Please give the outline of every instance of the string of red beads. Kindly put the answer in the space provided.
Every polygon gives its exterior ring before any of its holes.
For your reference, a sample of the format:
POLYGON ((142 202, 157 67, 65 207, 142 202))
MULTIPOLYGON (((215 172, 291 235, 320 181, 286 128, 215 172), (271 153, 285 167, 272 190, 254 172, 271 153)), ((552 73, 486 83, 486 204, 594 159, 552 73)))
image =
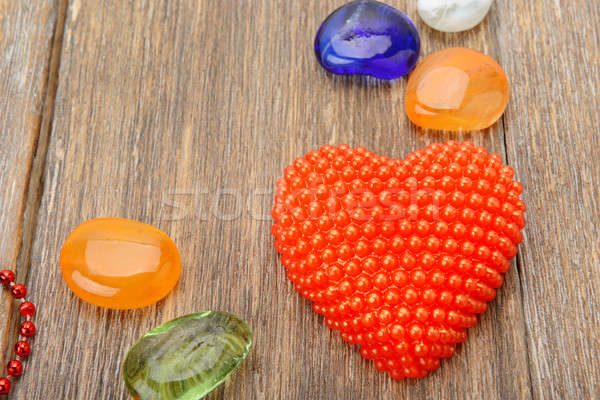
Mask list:
POLYGON ((35 313, 35 307, 33 303, 25 300, 27 289, 23 284, 14 284, 15 274, 10 270, 2 270, 0 273, 0 284, 9 289, 13 298, 20 300, 19 312, 26 319, 21 324, 19 330, 19 339, 14 348, 16 355, 15 359, 10 361, 7 366, 7 376, 0 379, 0 394, 9 394, 11 387, 11 379, 18 377, 23 373, 23 366, 21 359, 28 356, 31 352, 31 348, 29 344, 26 340, 35 334, 36 328, 31 319, 35 313))

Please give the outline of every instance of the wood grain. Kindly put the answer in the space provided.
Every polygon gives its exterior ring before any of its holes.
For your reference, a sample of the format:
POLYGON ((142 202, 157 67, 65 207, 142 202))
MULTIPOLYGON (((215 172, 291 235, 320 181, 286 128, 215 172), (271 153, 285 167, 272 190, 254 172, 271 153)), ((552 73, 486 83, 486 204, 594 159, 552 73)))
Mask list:
MULTIPOLYGON (((484 23, 469 32, 451 35, 435 32, 419 21, 414 0, 387 0, 415 20, 422 36, 422 55, 450 46, 472 47, 491 55, 507 69, 513 90, 505 118, 489 130, 461 135, 416 130, 405 117, 403 100, 406 78, 390 83, 360 77, 344 78, 326 74, 315 61, 311 45, 315 31, 323 19, 345 0, 270 1, 266 0, 99 0, 69 0, 61 43, 60 65, 47 157, 43 165, 44 183, 27 284, 40 309, 34 355, 26 363, 32 370, 20 379, 11 399, 128 399, 119 368, 128 347, 145 331, 176 316, 207 309, 224 309, 245 317, 253 329, 255 341, 251 356, 228 383, 211 395, 211 399, 395 399, 399 398, 516 399, 598 398, 598 295, 600 256, 598 209, 598 109, 598 10, 593 1, 575 0, 577 7, 562 9, 556 1, 496 2, 484 23), (517 171, 517 177, 525 183, 528 225, 517 262, 507 274, 505 285, 457 353, 426 380, 395 382, 382 374, 328 328, 288 283, 273 246, 269 217, 275 180, 293 159, 325 143, 359 145, 399 159, 431 142, 449 139, 469 139, 503 156, 517 171), (71 230, 87 219, 104 216, 132 218, 158 226, 174 239, 182 254, 183 274, 174 292, 155 306, 135 311, 106 311, 79 301, 63 283, 57 261, 61 244, 71 230)), ((12 182, 3 170, 0 179, 12 182)))
POLYGON ((596 1, 577 0, 565 3, 545 1, 527 2, 498 9, 500 20, 512 22, 500 26, 499 35, 507 40, 501 54, 505 66, 512 79, 512 96, 505 117, 506 139, 509 160, 514 166, 525 187, 524 200, 529 208, 527 215, 528 224, 520 254, 523 295, 533 392, 537 399, 557 399, 561 398, 600 399, 600 202, 600 162, 598 158, 600 142, 600 38, 598 28, 600 9, 596 1))
MULTIPOLYGON (((36 195, 29 189, 29 185, 39 174, 39 169, 33 168, 36 156, 45 154, 45 140, 41 129, 46 100, 52 42, 56 20, 57 2, 53 0, 41 1, 34 7, 26 0, 1 0, 0 5, 0 236, 0 267, 15 270, 19 283, 27 279, 28 260, 20 255, 29 254, 28 247, 31 242, 34 224, 31 218, 37 211, 36 195)), ((12 352, 12 345, 16 333, 17 317, 12 300, 7 293, 3 293, 0 302, 2 321, 0 325, 0 359, 3 365, 12 352)))

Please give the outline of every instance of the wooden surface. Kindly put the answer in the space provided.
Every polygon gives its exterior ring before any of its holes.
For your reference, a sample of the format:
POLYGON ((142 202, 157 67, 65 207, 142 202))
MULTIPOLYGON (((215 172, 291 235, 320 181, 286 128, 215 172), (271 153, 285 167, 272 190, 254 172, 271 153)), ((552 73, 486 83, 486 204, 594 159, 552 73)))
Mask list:
MULTIPOLYGON (((45 157, 46 139, 40 134, 43 125, 47 125, 48 106, 52 104, 53 92, 49 97, 51 57, 57 18, 57 2, 53 0, 40 1, 36 8, 27 0, 0 1, 0 238, 0 265, 16 269, 17 281, 26 281, 28 277, 30 246, 36 226, 36 218, 39 202, 40 158, 45 157)), ((15 342, 18 315, 7 292, 3 294, 0 301, 2 320, 0 324, 0 350, 7 355, 7 347, 15 342)))
MULTIPOLYGON (((443 34, 431 30, 418 18, 414 0, 387 0, 413 18, 421 32, 422 55, 451 46, 473 47, 494 57, 506 70, 512 85, 509 106, 502 120, 489 130, 461 135, 417 130, 406 118, 402 100, 407 79, 386 83, 359 77, 343 78, 326 74, 315 61, 311 44, 317 27, 343 0, 280 1, 264 0, 60 0, 50 1, 0 0, 0 245, 2 265, 16 266, 18 279, 25 282, 40 311, 36 317, 39 330, 24 376, 17 381, 11 399, 127 399, 119 368, 128 347, 147 330, 176 316, 207 309, 229 310, 246 318, 254 332, 254 350, 239 372, 209 398, 213 399, 600 399, 600 110, 600 8, 595 0, 547 1, 496 1, 484 23, 467 33, 443 34), (528 206, 524 242, 500 292, 455 356, 425 380, 396 382, 381 374, 327 327, 287 281, 273 246, 269 217, 275 180, 293 159, 325 143, 360 145, 398 159, 431 142, 450 139, 469 139, 503 156, 526 188, 523 197, 528 206), (62 241, 80 222, 100 216, 126 217, 156 225, 173 237, 182 255, 183 273, 177 288, 159 304, 137 311, 107 311, 79 301, 63 283, 57 261, 62 241)), ((5 362, 11 354, 18 319, 6 292, 2 293, 0 337, 5 362)))

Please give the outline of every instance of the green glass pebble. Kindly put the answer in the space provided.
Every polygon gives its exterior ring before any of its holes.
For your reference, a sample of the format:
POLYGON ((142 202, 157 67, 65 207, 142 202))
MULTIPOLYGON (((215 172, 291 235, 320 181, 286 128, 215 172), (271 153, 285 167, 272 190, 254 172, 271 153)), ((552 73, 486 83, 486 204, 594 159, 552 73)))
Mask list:
POLYGON ((181 317, 163 324, 148 332, 131 347, 127 354, 123 367, 123 376, 127 387, 134 397, 142 400, 157 399, 197 400, 205 396, 223 382, 240 364, 246 358, 251 346, 251 332, 244 320, 230 313, 219 311, 206 311, 181 317))

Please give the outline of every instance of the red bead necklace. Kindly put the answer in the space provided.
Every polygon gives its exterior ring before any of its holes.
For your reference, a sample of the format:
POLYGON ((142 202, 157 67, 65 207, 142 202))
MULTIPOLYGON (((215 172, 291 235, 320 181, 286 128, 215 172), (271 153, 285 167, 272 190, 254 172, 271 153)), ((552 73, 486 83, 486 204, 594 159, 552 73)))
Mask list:
POLYGON ((11 379, 18 377, 23 373, 23 367, 21 359, 29 355, 31 351, 30 345, 26 340, 34 335, 36 331, 35 325, 30 321, 35 312, 35 307, 33 303, 25 300, 27 291, 24 285, 14 283, 15 275, 11 270, 4 270, 0 272, 0 283, 10 291, 13 298, 20 300, 19 312, 26 319, 21 324, 19 330, 19 340, 14 347, 16 355, 15 359, 10 361, 7 366, 7 376, 0 379, 0 394, 8 394, 11 388, 11 379))

